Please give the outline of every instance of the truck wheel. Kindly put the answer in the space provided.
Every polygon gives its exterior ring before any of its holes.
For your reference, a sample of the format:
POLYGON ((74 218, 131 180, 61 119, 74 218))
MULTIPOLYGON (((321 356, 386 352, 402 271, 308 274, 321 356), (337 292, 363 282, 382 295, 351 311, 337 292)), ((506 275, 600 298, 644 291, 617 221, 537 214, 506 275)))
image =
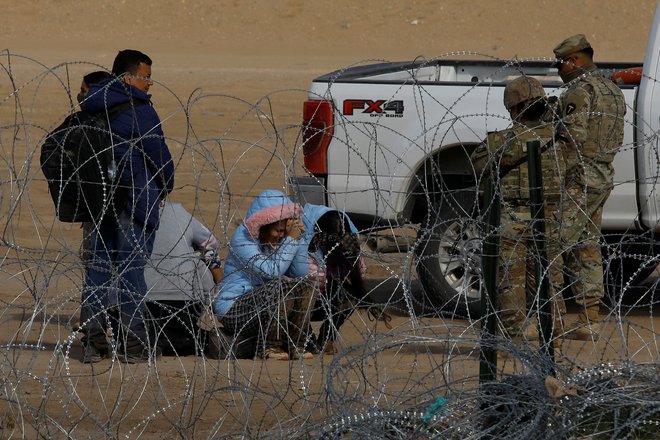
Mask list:
POLYGON ((640 285, 654 272, 658 265, 657 258, 660 248, 655 242, 653 237, 637 236, 623 236, 619 234, 604 234, 606 244, 603 248, 604 281, 606 297, 610 304, 614 304, 621 299, 627 289, 640 285))
POLYGON ((442 197, 429 214, 427 223, 419 232, 415 250, 417 255, 417 271, 428 301, 435 308, 451 314, 475 318, 481 315, 480 306, 482 227, 479 221, 474 218, 478 210, 477 191, 473 188, 453 191, 442 197))

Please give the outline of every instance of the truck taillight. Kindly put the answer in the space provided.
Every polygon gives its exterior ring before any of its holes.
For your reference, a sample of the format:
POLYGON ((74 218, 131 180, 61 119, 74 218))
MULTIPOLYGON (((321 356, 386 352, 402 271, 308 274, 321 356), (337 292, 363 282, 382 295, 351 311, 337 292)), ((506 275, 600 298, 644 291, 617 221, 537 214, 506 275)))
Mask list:
POLYGON ((304 157, 304 164, 308 171, 316 175, 320 174, 327 175, 327 149, 334 133, 334 119, 332 102, 328 101, 323 101, 309 100, 304 103, 303 112, 302 145, 304 157))

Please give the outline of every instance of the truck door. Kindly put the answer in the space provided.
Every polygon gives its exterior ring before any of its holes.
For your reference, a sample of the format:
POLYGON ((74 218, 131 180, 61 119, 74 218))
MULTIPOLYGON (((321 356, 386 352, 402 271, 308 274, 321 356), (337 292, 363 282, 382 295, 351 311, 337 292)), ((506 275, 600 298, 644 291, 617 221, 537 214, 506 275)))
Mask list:
POLYGON ((643 74, 638 91, 637 99, 635 136, 636 150, 636 165, 638 173, 638 188, 637 195, 641 226, 660 232, 659 216, 660 212, 660 185, 658 181, 660 174, 659 140, 660 132, 660 72, 660 4, 656 9, 654 20, 650 29, 643 69, 643 74))

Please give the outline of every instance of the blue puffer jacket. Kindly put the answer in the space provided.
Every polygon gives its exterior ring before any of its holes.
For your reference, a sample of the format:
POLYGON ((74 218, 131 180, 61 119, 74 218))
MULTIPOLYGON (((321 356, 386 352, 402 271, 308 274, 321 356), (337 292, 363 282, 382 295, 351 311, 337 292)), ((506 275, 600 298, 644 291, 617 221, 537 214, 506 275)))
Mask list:
POLYGON ((170 152, 165 142, 160 120, 150 101, 150 96, 142 91, 115 78, 106 80, 91 86, 88 96, 82 104, 83 110, 94 112, 103 111, 132 100, 135 106, 120 113, 110 124, 115 141, 114 154, 120 178, 119 183, 123 188, 127 188, 128 196, 124 206, 119 207, 129 213, 136 223, 157 229, 159 218, 159 201, 172 191, 174 182, 174 166, 170 152))
POLYGON ((258 236, 260 227, 287 218, 299 218, 302 214, 302 208, 286 197, 282 192, 275 190, 266 190, 254 199, 247 213, 244 223, 237 228, 232 237, 229 248, 229 252, 224 264, 224 275, 214 305, 215 312, 219 317, 223 316, 240 296, 276 278, 284 276, 295 278, 303 277, 309 275, 309 262, 306 243, 304 239, 296 240, 287 236, 276 249, 260 244, 258 236))

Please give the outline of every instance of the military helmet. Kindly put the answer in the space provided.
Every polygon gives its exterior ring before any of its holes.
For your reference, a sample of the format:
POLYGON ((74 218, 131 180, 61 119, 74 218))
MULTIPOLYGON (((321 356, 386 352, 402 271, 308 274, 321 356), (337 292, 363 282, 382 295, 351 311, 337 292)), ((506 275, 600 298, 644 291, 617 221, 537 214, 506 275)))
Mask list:
POLYGON ((509 110, 519 104, 526 101, 545 97, 545 92, 541 84, 537 79, 527 76, 520 76, 507 83, 504 92, 504 104, 507 110, 509 110))

